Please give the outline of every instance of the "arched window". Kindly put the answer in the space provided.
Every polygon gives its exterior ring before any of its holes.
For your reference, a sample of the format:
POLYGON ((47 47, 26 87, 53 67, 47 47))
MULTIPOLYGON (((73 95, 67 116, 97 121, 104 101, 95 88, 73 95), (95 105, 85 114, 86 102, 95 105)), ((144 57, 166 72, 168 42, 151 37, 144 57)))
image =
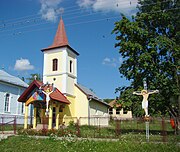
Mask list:
POLYGON ((52 66, 53 71, 57 71, 58 67, 58 59, 53 59, 53 68, 52 66))
POLYGON ((73 71, 73 63, 71 59, 70 61, 70 73, 74 72, 73 71))
POLYGON ((10 94, 8 93, 6 93, 5 98, 4 111, 5 112, 9 112, 10 110, 10 94))
POLYGON ((21 113, 24 114, 24 103, 22 103, 21 108, 21 113))

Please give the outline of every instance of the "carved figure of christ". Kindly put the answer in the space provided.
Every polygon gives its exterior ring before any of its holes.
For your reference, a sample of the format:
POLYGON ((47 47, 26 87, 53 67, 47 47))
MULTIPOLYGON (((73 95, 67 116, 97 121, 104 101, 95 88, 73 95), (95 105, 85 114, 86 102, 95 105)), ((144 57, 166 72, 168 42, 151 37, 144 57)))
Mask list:
POLYGON ((148 110, 148 100, 149 94, 157 93, 160 91, 156 90, 152 90, 150 91, 144 90, 140 91, 142 92, 137 91, 133 92, 133 94, 140 95, 144 96, 143 97, 142 104, 142 108, 144 109, 145 113, 145 117, 149 117, 148 110))
POLYGON ((48 90, 42 91, 46 96, 46 114, 47 116, 49 109, 48 111, 48 107, 50 99, 50 94, 54 91, 52 90, 51 92, 49 88, 46 89, 48 90))

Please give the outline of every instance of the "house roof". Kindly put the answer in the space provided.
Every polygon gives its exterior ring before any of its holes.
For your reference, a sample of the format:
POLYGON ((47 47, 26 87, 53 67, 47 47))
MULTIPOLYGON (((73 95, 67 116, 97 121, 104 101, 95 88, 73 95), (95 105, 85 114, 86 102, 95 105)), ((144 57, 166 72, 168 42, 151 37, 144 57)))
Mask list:
POLYGON ((122 107, 122 105, 116 102, 118 101, 115 99, 113 100, 109 103, 110 108, 111 107, 116 107, 117 108, 122 107))
POLYGON ((57 48, 66 47, 68 47, 71 51, 77 55, 79 55, 79 53, 77 52, 69 46, 68 39, 66 35, 66 33, 63 20, 62 19, 61 17, 56 33, 56 34, 54 38, 53 44, 47 48, 42 49, 42 51, 45 51, 57 48))
MULTIPOLYGON (((43 83, 39 81, 36 80, 35 79, 23 93, 19 98, 18 101, 21 102, 25 102, 29 96, 29 95, 33 90, 37 88, 39 89, 39 87, 43 85, 43 83)), ((50 94, 50 98, 52 99, 66 104, 70 104, 70 102, 57 88, 55 91, 50 94)))
POLYGON ((101 99, 92 91, 86 87, 80 84, 75 84, 87 97, 89 99, 93 99, 99 102, 108 106, 110 106, 108 104, 101 99))
POLYGON ((23 87, 27 88, 28 86, 28 84, 23 81, 19 78, 11 75, 4 71, 5 70, 0 70, 0 81, 11 84, 23 87))

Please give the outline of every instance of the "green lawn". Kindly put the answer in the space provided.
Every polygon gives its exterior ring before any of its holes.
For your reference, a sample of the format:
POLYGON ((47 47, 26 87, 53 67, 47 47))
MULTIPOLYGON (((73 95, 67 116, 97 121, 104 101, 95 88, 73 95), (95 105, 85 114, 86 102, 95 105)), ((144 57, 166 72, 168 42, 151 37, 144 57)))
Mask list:
POLYGON ((14 137, 10 137, 7 139, 0 141, 0 151, 3 152, 9 151, 14 152, 22 152, 26 151, 31 152, 31 151, 36 152, 36 151, 59 152, 107 152, 122 152, 120 151, 129 152, 167 152, 171 151, 172 152, 176 152, 180 151, 180 146, 177 145, 172 143, 165 144, 161 143, 147 143, 141 142, 137 140, 131 141, 126 140, 114 141, 97 141, 81 140, 77 140, 73 138, 70 137, 62 140, 58 140, 54 137, 51 137, 47 139, 40 139, 32 138, 25 136, 12 136, 14 137))

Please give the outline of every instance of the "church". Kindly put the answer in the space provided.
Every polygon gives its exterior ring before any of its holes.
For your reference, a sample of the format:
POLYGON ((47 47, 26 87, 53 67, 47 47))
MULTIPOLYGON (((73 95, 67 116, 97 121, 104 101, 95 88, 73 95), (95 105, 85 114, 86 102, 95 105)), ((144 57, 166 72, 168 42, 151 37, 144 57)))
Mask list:
MULTIPOLYGON (((10 121, 15 117, 18 118, 17 121, 18 124, 23 124, 24 110, 24 103, 17 102, 17 101, 19 97, 25 90, 28 86, 28 84, 27 84, 18 77, 16 77, 8 73, 3 69, 1 70, 0 71, 0 117, 3 118, 5 118, 1 120, 5 122, 10 121)), ((31 115, 31 105, 29 108, 29 115, 31 115)))
POLYGON ((64 23, 62 17, 61 18, 54 39, 53 44, 50 46, 41 50, 44 56, 43 71, 43 82, 38 81, 35 79, 29 86, 21 95, 18 100, 20 102, 25 103, 25 113, 24 128, 27 129, 28 128, 29 108, 32 104, 34 108, 33 113, 33 129, 37 129, 40 124, 44 123, 42 118, 47 118, 45 122, 49 130, 53 128, 58 129, 60 125, 64 124, 67 125, 70 121, 80 119, 80 125, 108 125, 108 111, 109 105, 102 100, 97 97, 94 92, 83 86, 77 83, 77 58, 80 54, 69 45, 68 40, 65 29, 64 23), (37 118, 40 117, 40 120, 37 118))

